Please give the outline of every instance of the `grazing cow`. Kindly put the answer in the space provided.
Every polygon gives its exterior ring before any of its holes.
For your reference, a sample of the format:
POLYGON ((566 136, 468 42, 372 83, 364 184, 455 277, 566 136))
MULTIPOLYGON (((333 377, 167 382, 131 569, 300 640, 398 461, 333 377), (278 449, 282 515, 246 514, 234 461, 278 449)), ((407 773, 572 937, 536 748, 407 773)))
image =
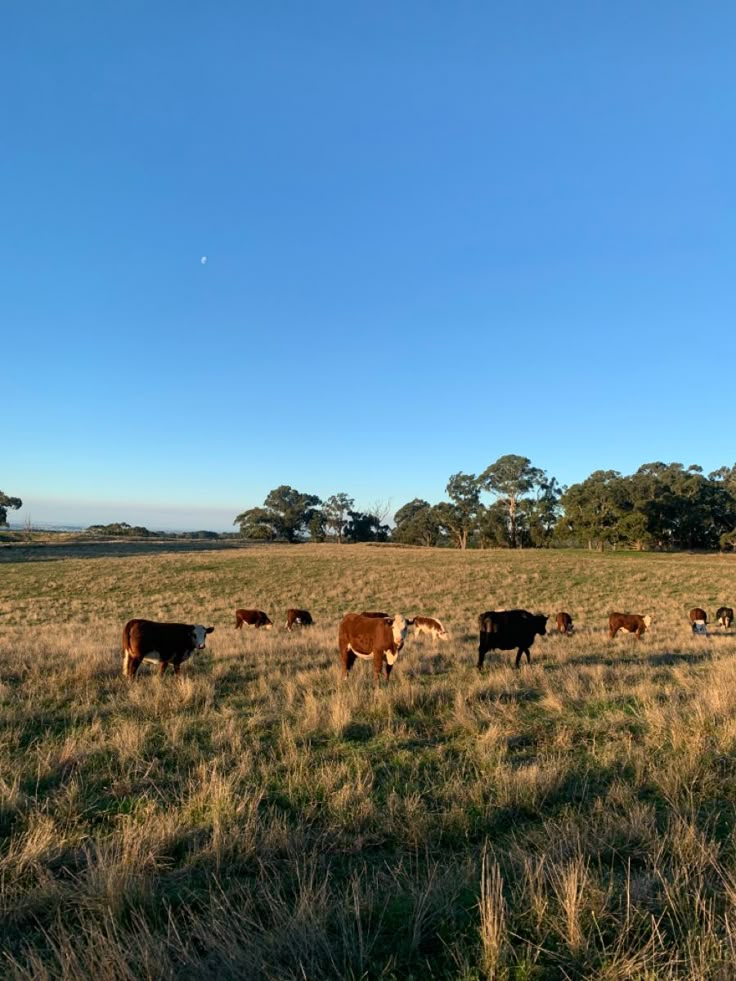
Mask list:
POLYGON ((530 649, 537 634, 541 636, 546 634, 547 616, 539 614, 535 615, 525 610, 512 610, 510 611, 487 611, 479 616, 479 654, 477 667, 480 671, 484 663, 486 652, 494 650, 511 650, 518 647, 515 666, 518 670, 524 652, 530 665, 530 649))
POLYGON ((425 634, 430 635, 435 645, 438 639, 445 641, 449 639, 449 635, 442 624, 439 620, 431 617, 419 616, 415 616, 413 620, 415 631, 415 635, 425 634))
POLYGON ((391 615, 386 613, 380 612, 371 612, 363 611, 360 616, 371 618, 382 619, 391 619, 391 615))
POLYGON ((690 620, 693 633, 698 634, 706 634, 707 630, 707 612, 701 608, 692 608, 689 613, 689 620, 690 620))
POLYGON ((141 619, 130 619, 123 628, 123 676, 133 679, 142 661, 159 664, 159 674, 163 675, 168 665, 172 665, 175 674, 179 674, 181 664, 190 658, 194 652, 205 648, 206 636, 214 631, 214 627, 179 623, 164 623, 141 619))
POLYGON ((721 627, 730 628, 734 618, 734 612, 732 608, 722 607, 717 610, 716 617, 717 622, 721 627))
POLYGON ((241 629, 244 624, 255 629, 261 628, 266 629, 271 629, 273 624, 269 617, 262 610, 242 609, 237 609, 235 614, 236 618, 235 629, 241 629))
POLYGON ((574 632, 574 627, 572 618, 569 613, 560 611, 556 617, 556 626, 559 633, 570 635, 574 632))
POLYGON ((312 626, 314 622, 312 617, 309 611, 302 609, 291 608, 287 610, 286 630, 290 631, 294 625, 303 627, 312 626))
POLYGON ((344 616, 340 624, 338 639, 340 655, 343 671, 343 678, 346 678, 357 657, 373 661, 374 684, 380 684, 381 672, 385 665, 386 680, 389 680, 392 668, 403 645, 410 622, 400 614, 384 618, 364 616, 360 614, 349 613, 344 616))
POLYGON ((628 614, 613 612, 609 615, 609 636, 612 640, 618 631, 635 634, 638 640, 655 619, 649 615, 642 616, 637 614, 628 614))

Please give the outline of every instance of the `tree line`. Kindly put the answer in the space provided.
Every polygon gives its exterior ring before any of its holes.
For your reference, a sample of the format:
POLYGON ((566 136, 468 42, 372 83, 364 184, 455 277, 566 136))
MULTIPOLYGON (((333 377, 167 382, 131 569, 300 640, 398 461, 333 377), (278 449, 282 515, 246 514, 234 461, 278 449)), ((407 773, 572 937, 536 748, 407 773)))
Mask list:
POLYGON ((262 506, 245 510, 234 519, 244 537, 257 540, 360 542, 389 540, 403 544, 465 548, 586 547, 593 549, 620 548, 667 550, 730 550, 736 547, 736 466, 719 468, 706 476, 698 465, 647 463, 627 477, 616 471, 596 471, 583 481, 566 487, 524 457, 511 454, 500 457, 478 475, 460 472, 450 476, 446 488, 447 499, 433 504, 417 497, 396 510, 393 530, 385 523, 389 508, 380 504, 363 513, 355 509, 355 501, 343 491, 323 501, 316 495, 302 493, 285 484, 269 492, 262 506))

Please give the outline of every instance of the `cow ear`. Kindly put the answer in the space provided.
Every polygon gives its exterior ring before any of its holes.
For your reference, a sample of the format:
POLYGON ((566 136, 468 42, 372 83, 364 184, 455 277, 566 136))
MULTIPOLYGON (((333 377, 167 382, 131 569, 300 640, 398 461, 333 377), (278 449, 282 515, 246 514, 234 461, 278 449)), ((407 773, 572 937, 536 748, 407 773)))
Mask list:
POLYGON ((205 628, 205 633, 208 634, 214 632, 215 627, 209 627, 205 628))

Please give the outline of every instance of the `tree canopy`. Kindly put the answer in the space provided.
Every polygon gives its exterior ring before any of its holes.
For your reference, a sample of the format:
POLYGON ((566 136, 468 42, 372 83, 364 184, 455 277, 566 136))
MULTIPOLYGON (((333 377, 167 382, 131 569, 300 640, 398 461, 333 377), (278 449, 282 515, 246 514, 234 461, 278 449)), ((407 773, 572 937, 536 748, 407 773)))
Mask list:
POLYGON ((21 498, 8 496, 4 492, 0 491, 0 527, 3 527, 7 526, 7 511, 13 509, 18 509, 22 507, 22 502, 21 498))

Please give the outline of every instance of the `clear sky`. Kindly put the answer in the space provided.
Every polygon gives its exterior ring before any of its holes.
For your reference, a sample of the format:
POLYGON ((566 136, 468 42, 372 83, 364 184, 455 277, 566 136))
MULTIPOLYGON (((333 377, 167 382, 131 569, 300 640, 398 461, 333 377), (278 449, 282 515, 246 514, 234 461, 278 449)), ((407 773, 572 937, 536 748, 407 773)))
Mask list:
POLYGON ((42 1, 5 5, 0 33, 0 319, 3 347, 0 490, 23 499, 34 521, 81 523, 122 520, 157 527, 232 528, 232 518, 282 482, 324 497, 345 490, 362 506, 390 498, 394 509, 416 496, 438 501, 452 472, 478 472, 504 453, 519 453, 569 485, 601 467, 629 472, 649 460, 702 464, 707 471, 734 462, 735 228, 736 6, 730 2, 458 2, 275 0, 271 2, 42 1))

